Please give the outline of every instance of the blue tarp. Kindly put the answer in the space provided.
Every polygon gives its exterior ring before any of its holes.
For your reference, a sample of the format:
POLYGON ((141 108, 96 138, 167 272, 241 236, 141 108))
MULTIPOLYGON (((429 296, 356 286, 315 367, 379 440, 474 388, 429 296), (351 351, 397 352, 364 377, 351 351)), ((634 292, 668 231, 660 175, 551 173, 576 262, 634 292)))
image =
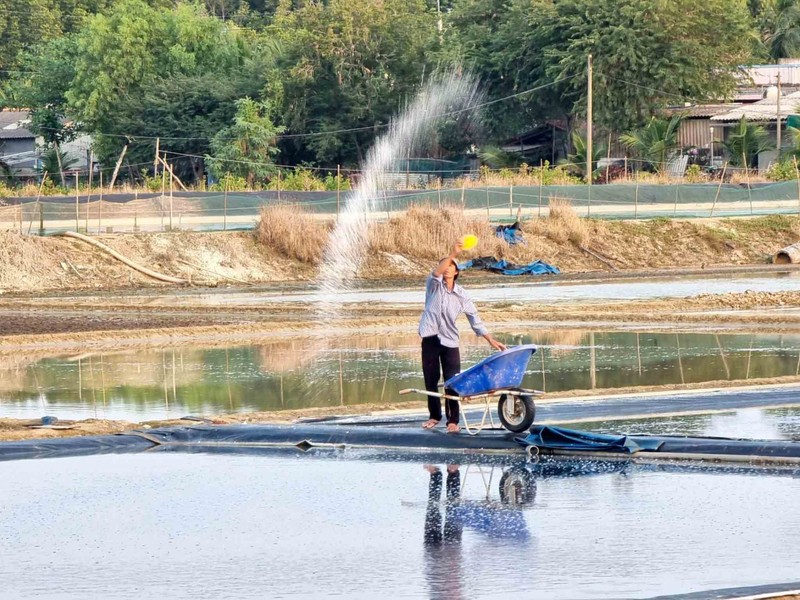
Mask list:
POLYGON ((525 446, 535 446, 541 448, 592 451, 607 451, 633 453, 643 450, 656 451, 661 447, 663 441, 638 437, 635 441, 626 435, 613 435, 540 425, 533 425, 530 429, 530 433, 524 437, 518 437, 514 440, 525 446))
POLYGON ((496 227, 495 232, 497 237, 504 240, 510 245, 514 245, 519 243, 524 244, 526 243, 523 237, 519 222, 516 222, 512 225, 501 225, 496 227))
POLYGON ((537 260, 526 265, 520 265, 509 262, 503 259, 499 260, 493 257, 482 257, 468 261, 458 266, 461 270, 470 268, 487 270, 493 272, 511 276, 515 276, 528 274, 532 275, 559 274, 560 270, 556 267, 540 260, 537 260))

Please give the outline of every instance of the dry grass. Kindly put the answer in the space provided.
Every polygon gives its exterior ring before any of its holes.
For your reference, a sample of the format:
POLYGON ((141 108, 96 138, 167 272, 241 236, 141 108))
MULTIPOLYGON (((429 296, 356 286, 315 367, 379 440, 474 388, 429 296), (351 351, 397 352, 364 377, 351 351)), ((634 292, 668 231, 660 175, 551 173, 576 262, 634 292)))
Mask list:
POLYGON ((438 209, 427 206, 416 206, 403 213, 392 217, 388 222, 375 224, 371 227, 369 237, 371 251, 397 254, 424 260, 435 260, 448 255, 455 243, 467 233, 478 235, 479 243, 475 248, 460 255, 459 260, 465 260, 479 256, 492 256, 511 259, 508 244, 495 236, 495 229, 485 217, 468 217, 460 207, 448 206, 438 209))
POLYGON ((580 218, 572 207, 570 201, 562 198, 549 198, 549 216, 545 219, 538 219, 530 222, 527 228, 531 233, 542 235, 559 244, 570 242, 577 246, 584 245, 589 238, 590 230, 585 219, 580 218))
POLYGON ((260 219, 257 225, 256 234, 258 241, 288 258, 297 260, 304 263, 317 264, 321 261, 330 228, 330 223, 316 219, 313 215, 296 206, 282 205, 273 205, 262 208, 260 219))

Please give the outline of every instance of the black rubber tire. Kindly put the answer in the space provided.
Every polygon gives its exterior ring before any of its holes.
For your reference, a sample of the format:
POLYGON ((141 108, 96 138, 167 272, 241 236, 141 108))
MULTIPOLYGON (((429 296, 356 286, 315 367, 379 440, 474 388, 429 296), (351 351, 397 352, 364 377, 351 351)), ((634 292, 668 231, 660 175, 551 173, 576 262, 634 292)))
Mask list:
POLYGON ((516 507, 523 507, 533 505, 536 496, 537 488, 535 477, 530 471, 524 468, 513 468, 504 472, 500 479, 499 486, 499 493, 501 502, 506 505, 510 505, 516 507))
POLYGON ((536 410, 534 400, 532 395, 522 395, 511 397, 515 402, 514 408, 519 411, 513 418, 509 418, 505 413, 506 404, 510 397, 506 394, 502 394, 499 399, 498 404, 498 415, 501 422, 506 429, 515 433, 521 433, 527 430, 533 424, 536 410))

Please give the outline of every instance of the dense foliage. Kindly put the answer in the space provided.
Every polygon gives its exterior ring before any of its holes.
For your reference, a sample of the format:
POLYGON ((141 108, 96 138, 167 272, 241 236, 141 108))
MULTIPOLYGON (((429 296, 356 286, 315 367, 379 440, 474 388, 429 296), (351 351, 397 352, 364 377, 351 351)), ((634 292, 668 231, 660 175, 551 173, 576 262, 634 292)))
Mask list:
POLYGON ((800 52, 800 0, 419 0, 71 0, 5 0, 0 7, 0 102, 7 107, 24 107, 32 110, 32 128, 41 135, 47 148, 56 148, 79 132, 93 135, 95 155, 109 169, 126 146, 126 174, 152 169, 156 143, 183 179, 200 180, 207 172, 269 182, 275 163, 332 168, 355 165, 387 123, 431 75, 443 69, 468 69, 480 78, 488 102, 478 132, 452 119, 432 145, 439 158, 462 152, 472 144, 485 148, 557 118, 572 131, 581 129, 586 109, 587 54, 594 55, 594 121, 603 131, 640 133, 664 105, 724 98, 732 89, 740 66, 800 52), (257 150, 241 136, 252 135, 255 126, 263 143, 257 150), (249 162, 255 167, 249 171, 233 168, 249 162))

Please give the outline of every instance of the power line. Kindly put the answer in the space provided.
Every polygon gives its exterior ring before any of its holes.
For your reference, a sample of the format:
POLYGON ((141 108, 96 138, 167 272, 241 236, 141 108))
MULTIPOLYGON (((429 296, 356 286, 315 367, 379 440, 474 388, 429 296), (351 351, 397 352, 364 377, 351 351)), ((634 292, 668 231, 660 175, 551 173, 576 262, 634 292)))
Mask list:
MULTIPOLYGON (((564 82, 577 76, 575 75, 567 77, 513 94, 482 103, 476 104, 460 109, 425 117, 426 120, 439 119, 472 111, 538 91, 564 82)), ((387 128, 393 125, 391 121, 387 123, 379 123, 374 125, 328 131, 290 134, 277 134, 273 139, 291 139, 315 137, 387 128)), ((130 133, 114 133, 90 132, 94 135, 101 135, 109 137, 124 138, 132 141, 139 140, 148 140, 205 141, 209 141, 215 138, 213 137, 176 136, 154 135, 142 135, 130 133)), ((45 130, 60 131, 56 128, 40 127, 45 130)), ((233 140, 238 138, 223 138, 227 141, 233 140)))

